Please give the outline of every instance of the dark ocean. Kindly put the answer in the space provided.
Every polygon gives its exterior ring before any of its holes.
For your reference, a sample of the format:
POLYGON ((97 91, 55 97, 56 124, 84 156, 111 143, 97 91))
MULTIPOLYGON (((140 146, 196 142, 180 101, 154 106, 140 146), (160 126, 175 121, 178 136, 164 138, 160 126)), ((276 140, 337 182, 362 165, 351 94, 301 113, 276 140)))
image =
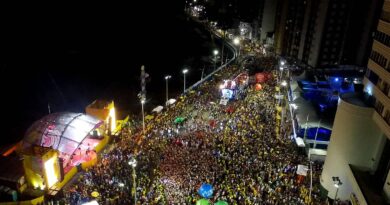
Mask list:
POLYGON ((102 5, 97 9, 72 7, 68 9, 43 9, 13 12, 3 20, 3 37, 2 58, 0 76, 3 113, 1 145, 19 140, 30 125, 35 121, 48 114, 48 104, 52 112, 85 112, 85 107, 96 99, 103 99, 114 100, 120 115, 129 114, 140 116, 140 104, 137 95, 141 91, 140 80, 140 71, 141 65, 145 65, 145 69, 149 76, 146 87, 147 93, 146 111, 150 112, 155 106, 164 104, 165 99, 165 75, 169 74, 173 76, 169 83, 169 94, 171 98, 180 94, 183 89, 183 77, 181 70, 185 67, 189 67, 190 71, 186 76, 186 83, 187 87, 200 79, 203 66, 206 73, 212 71, 214 65, 210 61, 213 49, 222 47, 201 25, 192 21, 185 15, 181 5, 176 7, 156 7, 150 8, 146 5, 134 6, 130 8, 117 7, 110 9, 102 5))

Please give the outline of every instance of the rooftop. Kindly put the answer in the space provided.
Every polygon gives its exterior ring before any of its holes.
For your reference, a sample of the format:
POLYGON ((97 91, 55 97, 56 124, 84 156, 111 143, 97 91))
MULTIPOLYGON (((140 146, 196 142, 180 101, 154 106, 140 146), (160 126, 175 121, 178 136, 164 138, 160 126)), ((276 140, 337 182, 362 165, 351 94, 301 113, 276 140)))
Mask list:
POLYGON ((344 100, 344 101, 352 104, 357 106, 366 107, 371 107, 367 101, 362 93, 358 93, 354 92, 356 93, 346 93, 339 96, 344 100))

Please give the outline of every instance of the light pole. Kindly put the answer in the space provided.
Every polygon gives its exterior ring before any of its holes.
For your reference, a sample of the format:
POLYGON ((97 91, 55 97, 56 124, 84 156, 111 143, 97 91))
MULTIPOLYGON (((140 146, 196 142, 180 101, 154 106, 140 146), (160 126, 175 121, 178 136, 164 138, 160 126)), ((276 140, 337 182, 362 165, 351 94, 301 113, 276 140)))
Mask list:
POLYGON ((216 48, 213 52, 214 58, 214 70, 216 70, 216 66, 217 58, 218 53, 219 53, 217 49, 216 48))
POLYGON ((333 205, 334 205, 336 204, 337 196, 339 188, 342 184, 342 183, 339 177, 332 177, 332 179, 334 183, 334 185, 336 188, 335 199, 334 197, 333 205))
POLYGON ((304 137, 303 139, 305 144, 306 144, 307 135, 308 125, 309 118, 309 114, 308 113, 306 120, 305 128, 304 137))
POLYGON ((310 182, 309 197, 309 203, 311 203, 311 199, 312 187, 312 177, 313 175, 312 170, 313 166, 312 168, 313 160, 312 162, 309 158, 309 164, 310 168, 309 166, 310 172, 310 182))
POLYGON ((184 82, 183 95, 185 93, 186 89, 186 74, 188 71, 188 69, 183 69, 182 71, 184 78, 184 82))
POLYGON ((318 132, 321 124, 321 120, 323 119, 320 119, 318 123, 318 126, 317 127, 315 136, 314 141, 313 149, 316 149, 317 141, 318 132))
POLYGON ((165 75, 166 85, 166 104, 165 102, 166 106, 168 102, 168 81, 172 76, 171 75, 167 75, 166 77, 165 75))
POLYGON ((142 97, 141 102, 142 114, 143 128, 143 135, 145 135, 145 124, 144 109, 145 99, 143 98, 142 97))
MULTIPOLYGON (((281 115, 282 113, 281 120, 281 128, 285 127, 284 126, 284 123, 285 119, 284 121, 285 111, 285 106, 283 106, 283 103, 285 103, 284 100, 285 99, 283 96, 283 100, 284 101, 280 102, 280 107, 281 105, 282 109, 281 115)), ((280 99, 281 93, 280 90, 282 89, 287 86, 287 83, 284 79, 281 83, 281 88, 279 91, 279 101, 280 99)), ((283 91, 282 93, 284 93, 283 91)))
POLYGON ((134 198, 134 205, 136 205, 137 201, 136 194, 136 173, 135 168, 137 164, 137 162, 135 158, 133 158, 127 163, 132 167, 132 171, 133 183, 132 194, 134 198))
POLYGON ((283 67, 284 63, 283 62, 285 61, 282 61, 280 67, 279 66, 280 73, 280 77, 279 75, 280 80, 279 81, 283 80, 282 79, 283 72, 284 68, 283 67))

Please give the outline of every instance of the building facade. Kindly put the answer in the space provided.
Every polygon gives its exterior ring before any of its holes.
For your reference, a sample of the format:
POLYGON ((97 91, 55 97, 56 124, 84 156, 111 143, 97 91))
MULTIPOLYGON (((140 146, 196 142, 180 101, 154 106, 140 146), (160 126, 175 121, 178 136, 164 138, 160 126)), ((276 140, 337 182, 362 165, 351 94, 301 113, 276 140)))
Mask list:
POLYGON ((363 66, 367 64, 368 51, 371 44, 371 35, 376 23, 377 12, 381 5, 382 0, 376 0, 372 1, 368 0, 357 1, 349 0, 280 0, 278 5, 276 25, 276 52, 281 55, 291 57, 299 61, 312 67, 322 67, 330 65, 338 65, 342 64, 363 66))
POLYGON ((333 199, 350 200, 358 201, 359 204, 382 204, 390 202, 390 110, 390 32, 390 0, 385 0, 375 34, 364 80, 364 89, 360 97, 356 95, 352 95, 341 96, 335 120, 327 157, 325 161, 321 178, 321 184, 328 192, 328 197, 333 199), (342 183, 335 182, 335 179, 339 179, 342 183))

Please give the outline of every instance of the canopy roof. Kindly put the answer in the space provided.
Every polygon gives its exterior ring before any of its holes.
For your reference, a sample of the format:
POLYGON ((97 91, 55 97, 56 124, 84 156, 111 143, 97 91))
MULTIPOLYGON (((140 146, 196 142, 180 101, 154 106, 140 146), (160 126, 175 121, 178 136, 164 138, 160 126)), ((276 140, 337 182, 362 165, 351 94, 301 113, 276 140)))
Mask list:
POLYGON ((159 113, 163 110, 163 106, 160 105, 156 107, 151 111, 154 112, 159 113))
POLYGON ((50 147, 63 153, 71 155, 79 146, 92 130, 99 126, 103 122, 93 117, 80 113, 60 112, 62 113, 56 113, 50 114, 35 122, 32 125, 27 131, 22 142, 22 149, 28 149, 34 146, 50 147))

